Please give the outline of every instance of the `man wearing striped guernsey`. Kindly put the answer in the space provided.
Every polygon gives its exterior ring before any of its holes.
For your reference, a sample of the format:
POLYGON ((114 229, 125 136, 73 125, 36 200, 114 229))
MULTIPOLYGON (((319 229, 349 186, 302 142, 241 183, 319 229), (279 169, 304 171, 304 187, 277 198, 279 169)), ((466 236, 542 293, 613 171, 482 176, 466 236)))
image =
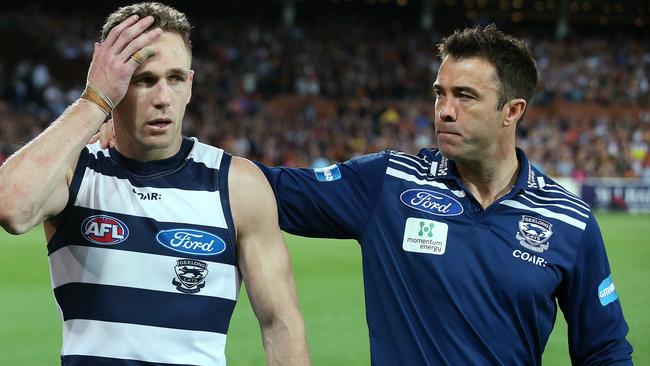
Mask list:
POLYGON ((515 132, 534 93, 538 76, 535 63, 524 42, 490 27, 457 31, 438 46, 442 60, 433 89, 435 93, 435 120, 437 148, 421 150, 417 156, 394 151, 366 155, 322 169, 263 168, 277 196, 281 227, 296 235, 358 239, 362 252, 366 307, 372 365, 539 365, 560 305, 567 323, 571 361, 577 365, 630 365, 632 348, 625 338, 628 330, 613 283, 602 237, 595 219, 588 206, 531 165, 523 151, 515 147, 515 132))
POLYGON ((62 365, 225 365, 224 349, 229 322, 238 296, 242 276, 260 326, 269 365, 308 365, 309 360, 302 317, 298 308, 288 253, 277 223, 276 204, 266 178, 253 163, 181 135, 181 124, 192 86, 190 26, 184 14, 158 3, 140 3, 121 8, 109 16, 103 28, 101 42, 96 44, 84 94, 45 131, 8 160, 0 169, 0 224, 12 234, 23 233, 44 221, 47 239, 53 289, 63 322, 62 365), (83 146, 110 114, 115 122, 115 147, 103 148, 98 143, 83 146))

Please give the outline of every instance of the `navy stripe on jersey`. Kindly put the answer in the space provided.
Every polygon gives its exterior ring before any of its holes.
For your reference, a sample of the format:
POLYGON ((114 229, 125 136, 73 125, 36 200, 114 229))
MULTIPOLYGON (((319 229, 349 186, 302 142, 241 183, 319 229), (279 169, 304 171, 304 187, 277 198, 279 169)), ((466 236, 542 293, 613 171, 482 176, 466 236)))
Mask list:
MULTIPOLYGON (((235 301, 221 298, 159 292, 125 287, 76 283, 71 283, 55 288, 54 293, 62 312, 64 320, 75 319, 86 319, 153 326, 169 328, 214 332, 226 334, 228 329, 229 321, 235 306, 235 301), (203 316, 197 317, 197 312, 203 316)), ((170 283, 173 276, 170 271, 170 283)))
POLYGON ((179 364, 174 364, 154 362, 149 362, 133 360, 99 357, 75 355, 69 355, 67 356, 61 356, 61 362, 62 366, 195 366, 197 365, 179 364))
MULTIPOLYGON (((118 219, 126 225, 129 231, 128 237, 123 242, 110 246, 110 249, 161 255, 172 257, 180 257, 226 264, 236 265, 236 256, 233 245, 227 245, 224 252, 214 255, 200 255, 176 251, 162 245, 156 238, 156 234, 149 234, 152 232, 157 233, 162 230, 186 228, 199 230, 212 233, 228 243, 233 241, 228 241, 229 234, 228 229, 198 225, 159 222, 154 219, 97 210, 93 210, 81 207, 74 207, 67 217, 68 221, 81 223, 90 216, 104 214, 118 219)), ((93 243, 84 237, 80 223, 79 226, 62 225, 48 244, 48 256, 67 245, 75 245, 102 248, 107 248, 106 245, 93 243)))
POLYGON ((110 157, 106 157, 101 150, 97 155, 89 154, 88 159, 87 167, 103 175, 129 180, 132 185, 137 187, 160 188, 172 188, 186 190, 198 190, 217 191, 216 183, 211 183, 219 170, 207 167, 203 162, 196 162, 190 159, 185 161, 176 171, 165 172, 155 176, 142 177, 133 174, 118 166, 110 157))
MULTIPOLYGON (((75 168, 71 182, 69 188, 69 197, 67 205, 66 210, 73 206, 74 203, 85 173, 87 165, 87 162, 91 155, 88 149, 84 148, 80 153, 79 160, 75 168)), ((66 217, 67 212, 65 210, 61 215, 62 217, 66 217)))
MULTIPOLYGON (((223 154, 222 159, 222 168, 218 177, 217 187, 222 198, 221 203, 223 212, 232 212, 231 210, 229 197, 228 180, 229 170, 232 158, 232 156, 228 154, 223 154)), ((226 222, 228 227, 228 232, 230 236, 230 242, 235 243, 237 242, 234 220, 232 219, 232 215, 225 215, 226 222)), ((236 265, 236 246, 233 246, 231 255, 232 257, 232 263, 236 265)))

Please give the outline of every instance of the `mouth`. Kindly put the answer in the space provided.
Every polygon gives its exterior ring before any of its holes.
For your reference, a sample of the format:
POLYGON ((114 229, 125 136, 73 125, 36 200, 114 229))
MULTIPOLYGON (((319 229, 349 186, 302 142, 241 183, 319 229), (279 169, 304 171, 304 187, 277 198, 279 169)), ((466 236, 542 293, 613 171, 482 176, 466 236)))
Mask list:
POLYGON ((147 122, 146 125, 158 130, 163 130, 167 128, 173 124, 172 120, 168 118, 158 118, 147 122))
POLYGON ((455 135, 460 136, 460 133, 454 131, 448 130, 436 130, 436 134, 441 135, 455 135))

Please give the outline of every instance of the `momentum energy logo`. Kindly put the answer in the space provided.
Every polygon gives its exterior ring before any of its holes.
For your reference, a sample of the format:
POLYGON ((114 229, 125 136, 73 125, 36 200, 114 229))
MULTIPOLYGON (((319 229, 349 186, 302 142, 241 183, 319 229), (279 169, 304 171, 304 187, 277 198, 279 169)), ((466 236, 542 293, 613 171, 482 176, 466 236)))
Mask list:
POLYGON ((111 216, 103 215, 95 215, 87 218, 82 222, 81 231, 84 237, 91 242, 102 245, 114 245, 123 242, 129 236, 129 228, 120 220, 111 216))
POLYGON ((431 220, 416 218, 408 218, 406 221, 403 240, 403 248, 405 251, 430 254, 440 255, 445 254, 448 230, 448 224, 431 220))
POLYGON ((433 191, 421 189, 410 189, 405 191, 399 196, 403 204, 414 209, 435 215, 442 216, 455 216, 460 215, 463 211, 462 205, 455 199, 447 195, 433 191))
POLYGON ((182 253, 207 256, 221 254, 225 249, 225 242, 219 237, 213 234, 204 231, 182 228, 184 229, 177 229, 163 230, 157 233, 156 240, 165 247, 182 253))

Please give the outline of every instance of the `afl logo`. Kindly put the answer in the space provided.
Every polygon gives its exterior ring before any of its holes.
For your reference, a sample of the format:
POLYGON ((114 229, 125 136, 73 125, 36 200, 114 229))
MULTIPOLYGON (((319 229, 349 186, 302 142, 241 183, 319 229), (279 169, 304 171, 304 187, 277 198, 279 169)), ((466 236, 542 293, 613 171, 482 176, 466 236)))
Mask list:
POLYGON ((84 237, 91 242, 101 245, 113 245, 121 243, 128 237, 129 233, 128 227, 121 221, 113 217, 105 215, 94 215, 84 220, 81 227, 81 231, 84 237))

